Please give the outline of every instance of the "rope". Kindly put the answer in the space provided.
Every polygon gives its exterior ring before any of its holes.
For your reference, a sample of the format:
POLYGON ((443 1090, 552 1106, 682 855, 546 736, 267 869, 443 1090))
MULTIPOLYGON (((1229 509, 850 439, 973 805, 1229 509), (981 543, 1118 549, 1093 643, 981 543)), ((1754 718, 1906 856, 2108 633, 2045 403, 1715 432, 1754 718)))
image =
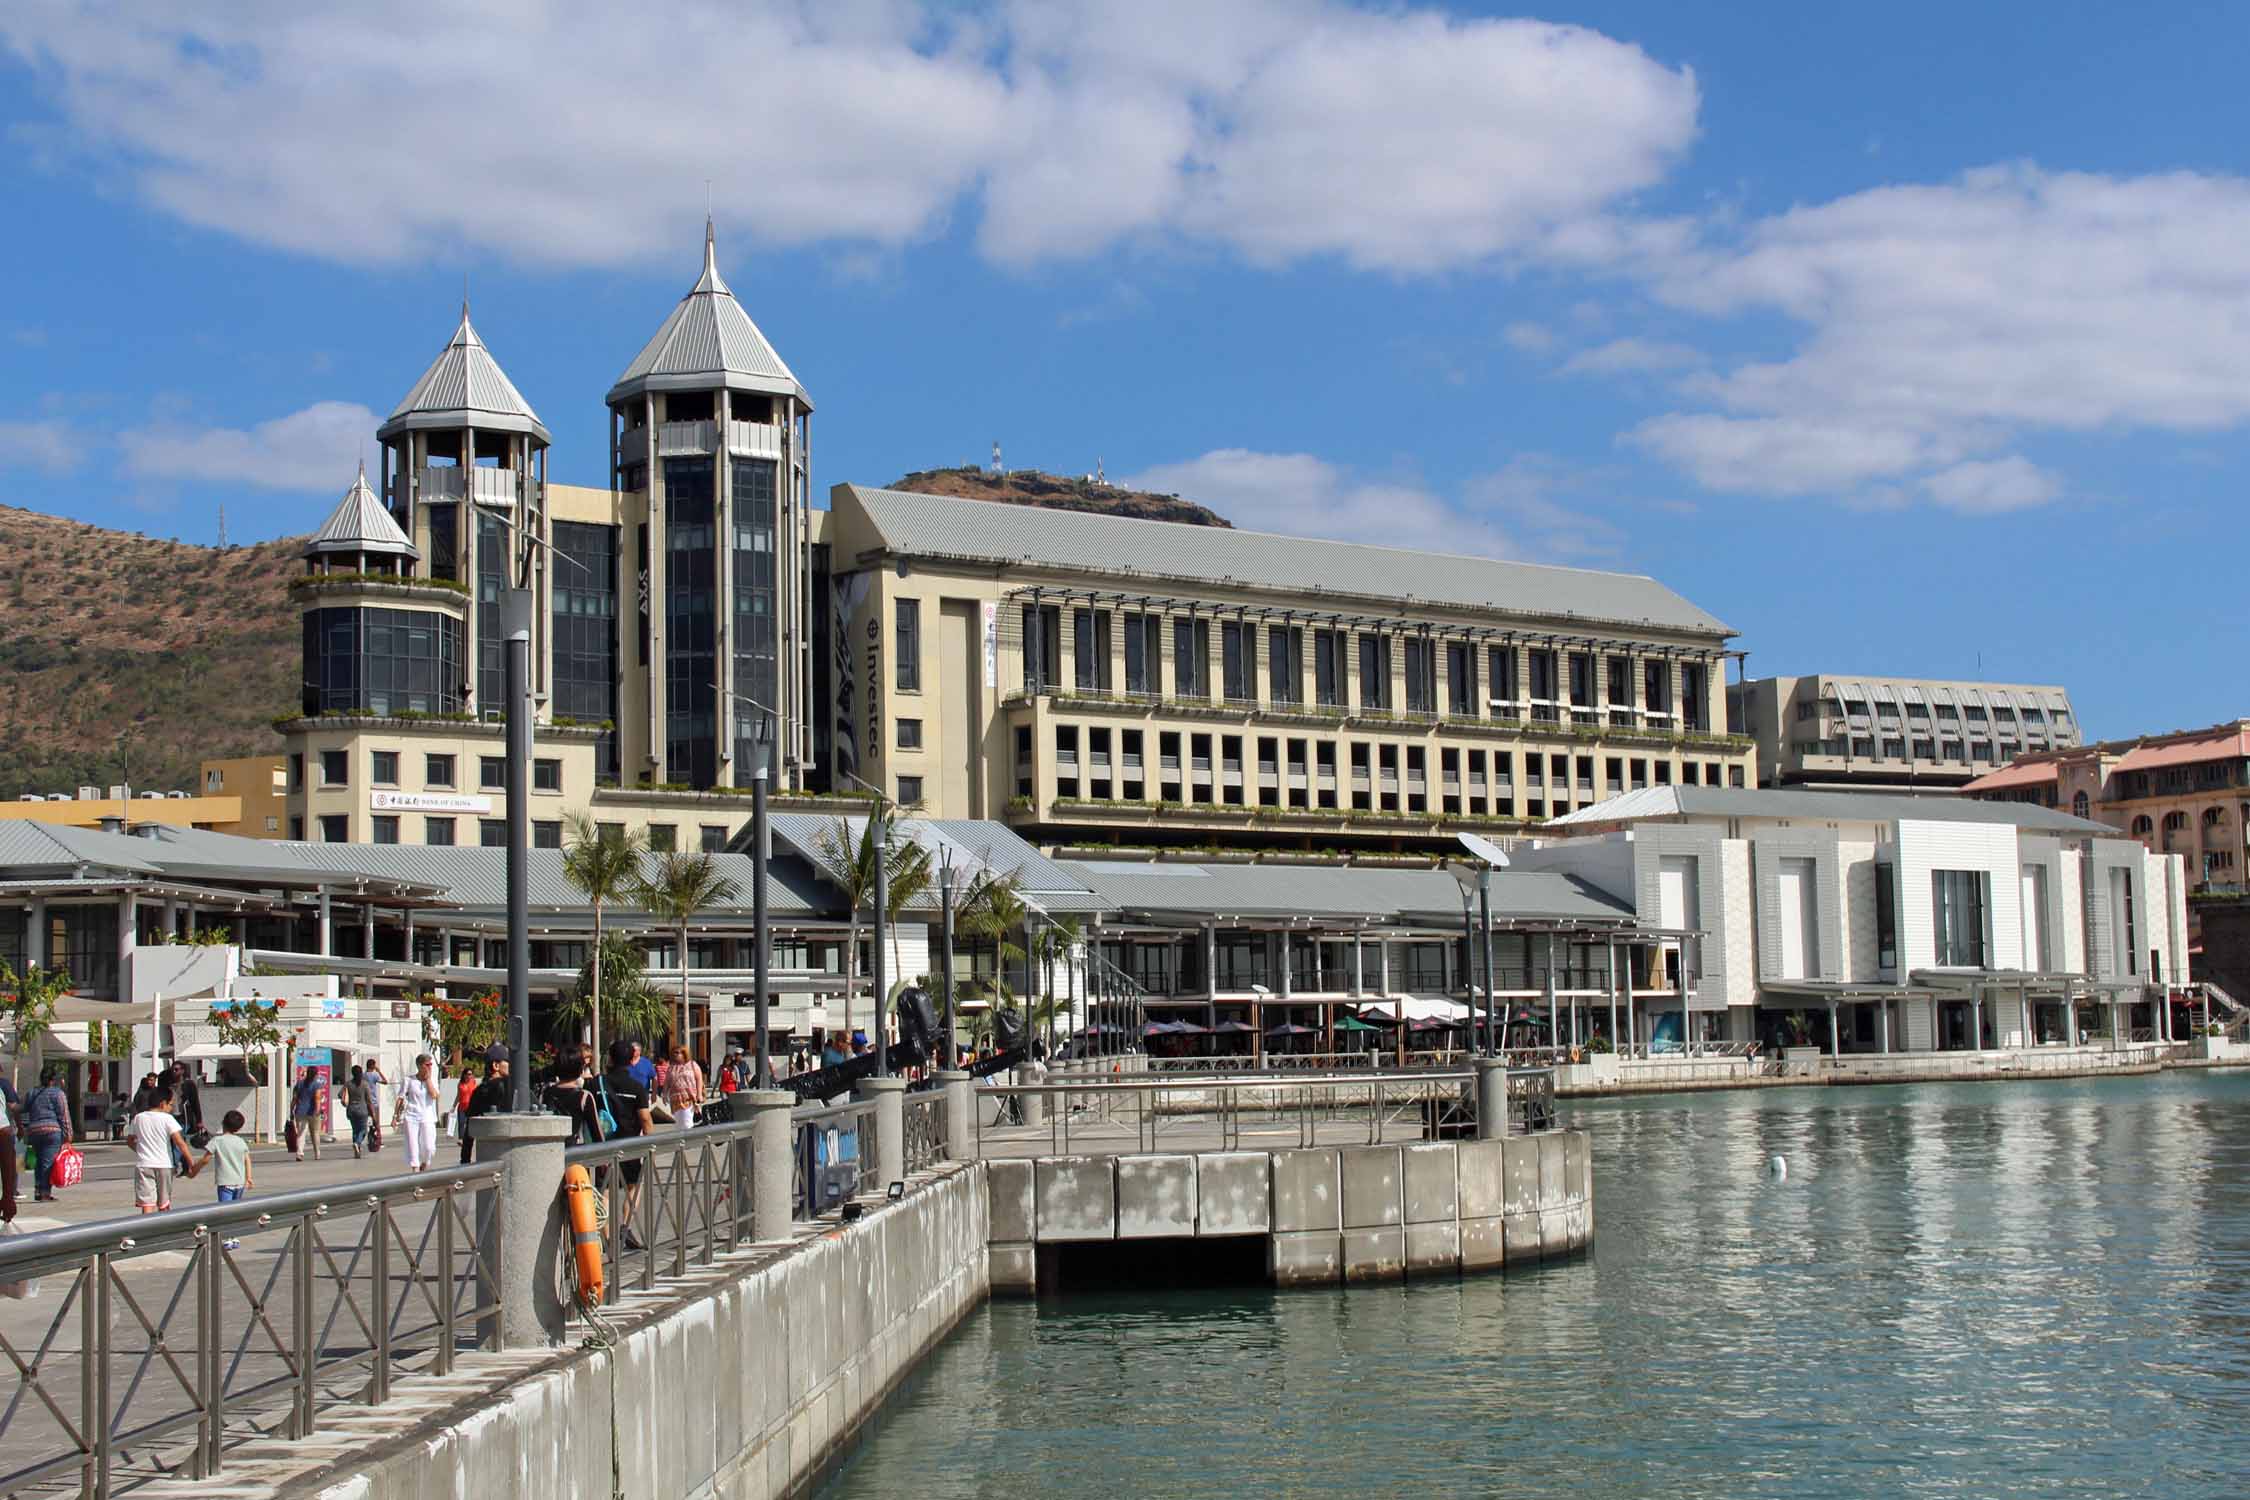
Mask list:
POLYGON ((579 1278, 576 1259, 574 1255, 568 1259, 574 1302, 578 1311, 593 1330, 579 1345, 583 1350, 608 1353, 607 1366, 610 1391, 609 1416, 610 1434, 611 1500, 625 1500, 621 1476, 621 1444, 617 1415, 617 1351, 621 1344, 621 1335, 588 1298, 579 1278))

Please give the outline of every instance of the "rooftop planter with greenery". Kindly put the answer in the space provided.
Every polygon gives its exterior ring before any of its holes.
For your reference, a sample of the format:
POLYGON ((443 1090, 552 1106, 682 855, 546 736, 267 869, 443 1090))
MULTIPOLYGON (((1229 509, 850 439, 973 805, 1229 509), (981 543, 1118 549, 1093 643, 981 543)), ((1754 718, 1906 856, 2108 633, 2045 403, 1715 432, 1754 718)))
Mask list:
POLYGON ((292 594, 301 594, 336 589, 357 589, 371 587, 385 587, 407 592, 437 593, 466 598, 470 591, 465 583, 453 580, 375 573, 344 573, 330 572, 306 574, 291 579, 288 586, 292 594))

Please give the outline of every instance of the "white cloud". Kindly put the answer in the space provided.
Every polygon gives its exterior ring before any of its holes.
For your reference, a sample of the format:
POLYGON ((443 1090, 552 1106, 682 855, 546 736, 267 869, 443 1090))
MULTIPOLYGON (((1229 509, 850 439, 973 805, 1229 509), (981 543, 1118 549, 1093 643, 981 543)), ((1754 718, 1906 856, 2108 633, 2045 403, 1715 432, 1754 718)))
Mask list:
POLYGON ((232 483, 277 490, 342 493, 349 485, 379 419, 373 411, 355 402, 323 401, 247 429, 203 428, 169 420, 120 434, 127 472, 139 478, 162 481, 232 483))
POLYGON ((14 7, 0 14, 0 42, 29 63, 66 120, 65 141, 182 220, 256 241, 344 262, 399 263, 467 252, 556 265, 615 265, 683 255, 710 181, 722 223, 763 243, 899 247, 971 214, 987 255, 1017 265, 1151 241, 1220 248, 1262 264, 1335 256, 1354 266, 1411 273, 1634 241, 1631 226, 1610 222, 1632 193, 1657 181, 1693 140, 1700 97, 1692 74, 1588 29, 1312 0, 1158 1, 1126 8, 1098 0, 1004 0, 962 9, 927 0, 802 0, 748 9, 710 0, 646 11, 520 0, 497 28, 486 10, 419 0, 352 12, 258 0, 192 11, 150 0, 123 0, 94 21, 74 5, 14 7))
POLYGON ((26 421, 0 421, 0 468, 29 468, 52 474, 64 473, 76 467, 83 454, 85 439, 60 419, 39 419, 26 421))
POLYGON ((1924 479, 1923 487, 1938 503, 1963 512, 1989 514, 2034 507, 2052 501, 2062 490, 2058 479, 2017 454, 1994 461, 1963 461, 1924 479))
POLYGON ((2012 510, 2047 503, 2064 492, 2061 480, 2008 450, 2045 433, 2221 430, 2250 422, 2250 258, 2250 180, 2185 172, 2122 178, 2022 166, 1981 169, 1946 184, 1881 188, 1754 221, 1726 240, 1646 261, 1640 269, 1661 301, 1715 318, 1780 316, 1802 330, 1793 351, 1696 378, 1691 387, 1706 407, 1645 422, 1628 439, 1685 468, 1708 487, 1766 494, 1841 493, 1859 486, 1898 486, 1960 510, 2012 510))
POLYGON ((1223 448, 1183 462, 1155 466, 1121 481, 1130 487, 1178 495, 1207 505, 1238 527, 1249 530, 1491 556, 1510 556, 1513 550, 1498 530, 1420 485, 1364 479, 1331 462, 1306 453, 1270 453, 1223 448))
POLYGON ((1540 323, 1529 321, 1510 322, 1502 331, 1503 341, 1516 351, 1529 354, 1546 354, 1556 347, 1558 339, 1553 330, 1540 323))
POLYGON ((1562 373, 1570 375, 1608 375, 1659 374, 1699 367, 1707 361, 1702 351, 1683 344, 1627 336, 1578 353, 1563 364, 1562 373))

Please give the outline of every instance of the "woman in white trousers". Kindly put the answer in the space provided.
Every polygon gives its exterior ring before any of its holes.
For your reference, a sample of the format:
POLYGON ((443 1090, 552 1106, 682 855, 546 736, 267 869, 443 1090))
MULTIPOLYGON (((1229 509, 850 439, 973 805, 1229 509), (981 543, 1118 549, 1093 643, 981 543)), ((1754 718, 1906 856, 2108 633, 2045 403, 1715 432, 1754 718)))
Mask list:
POLYGON ((439 1102, 433 1058, 426 1053, 416 1057, 414 1073, 400 1089, 393 1123, 403 1134, 407 1166, 412 1173, 427 1170, 433 1162, 439 1102))

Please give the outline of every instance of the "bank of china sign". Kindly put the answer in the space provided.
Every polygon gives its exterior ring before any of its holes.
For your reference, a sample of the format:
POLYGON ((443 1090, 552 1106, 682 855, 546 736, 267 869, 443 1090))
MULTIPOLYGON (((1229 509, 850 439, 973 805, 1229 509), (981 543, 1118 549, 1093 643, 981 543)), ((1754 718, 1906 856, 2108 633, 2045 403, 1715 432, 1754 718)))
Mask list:
POLYGON ((480 796, 453 794, 374 791, 371 795, 371 808, 375 811, 388 811, 485 814, 491 811, 492 799, 480 796))

